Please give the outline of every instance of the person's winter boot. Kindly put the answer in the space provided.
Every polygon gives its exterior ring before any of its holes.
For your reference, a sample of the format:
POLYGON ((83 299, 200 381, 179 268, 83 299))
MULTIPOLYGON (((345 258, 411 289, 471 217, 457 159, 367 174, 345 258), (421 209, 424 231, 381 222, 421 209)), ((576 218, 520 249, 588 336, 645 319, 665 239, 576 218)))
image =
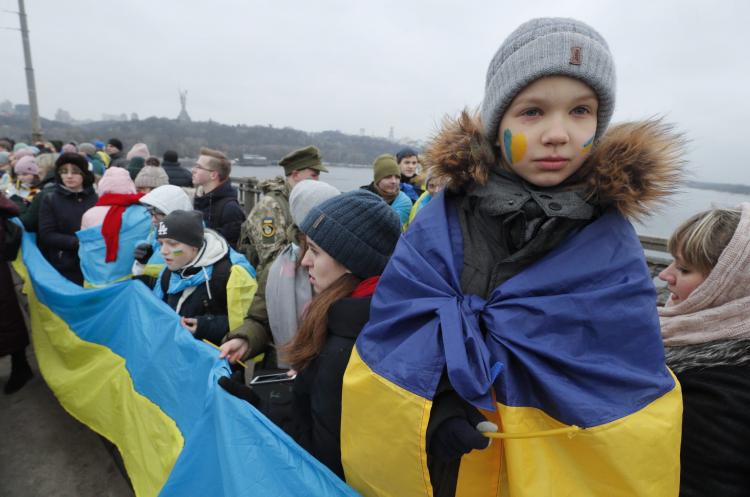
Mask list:
POLYGON ((22 350, 11 354, 11 373, 9 378, 4 387, 4 393, 9 395, 18 391, 34 376, 26 357, 25 350, 22 350))

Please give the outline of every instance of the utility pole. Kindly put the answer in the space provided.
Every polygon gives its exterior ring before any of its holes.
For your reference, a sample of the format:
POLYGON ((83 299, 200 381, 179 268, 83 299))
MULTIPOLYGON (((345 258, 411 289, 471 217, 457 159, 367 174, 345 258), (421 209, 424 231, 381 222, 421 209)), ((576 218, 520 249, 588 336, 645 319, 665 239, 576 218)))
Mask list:
POLYGON ((24 4, 24 0, 18 0, 21 31, 24 52, 26 77, 31 117, 32 131, 32 141, 37 141, 42 140, 43 136, 40 121, 35 84, 34 73, 31 58, 31 54, 27 22, 24 4))

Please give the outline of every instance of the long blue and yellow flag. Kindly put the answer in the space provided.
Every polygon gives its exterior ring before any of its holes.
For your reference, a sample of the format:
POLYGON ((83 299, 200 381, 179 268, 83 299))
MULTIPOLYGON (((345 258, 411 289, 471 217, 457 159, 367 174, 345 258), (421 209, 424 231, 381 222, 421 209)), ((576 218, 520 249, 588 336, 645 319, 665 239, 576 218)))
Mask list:
POLYGON ((455 207, 442 193, 432 200, 401 238, 374 294, 369 323, 359 336, 344 379, 342 426, 342 460, 348 484, 366 496, 431 496, 433 490, 427 465, 426 434, 436 390, 444 373, 457 393, 501 428, 490 448, 470 453, 461 460, 456 496, 538 497, 542 496, 675 497, 678 493, 682 403, 679 385, 665 365, 654 290, 637 235, 628 221, 615 212, 606 213, 530 267, 497 287, 487 299, 461 293, 460 274, 463 261, 463 239, 455 207))
POLYGON ((162 496, 236 497, 241 496, 356 496, 355 492, 247 403, 229 395, 217 385, 217 377, 230 374, 228 364, 219 358, 216 350, 197 340, 179 325, 179 317, 141 282, 130 280, 102 288, 84 289, 68 281, 53 269, 37 249, 33 235, 24 234, 21 254, 13 266, 25 278, 25 290, 29 297, 33 345, 42 375, 62 405, 70 414, 118 446, 137 497, 162 496))

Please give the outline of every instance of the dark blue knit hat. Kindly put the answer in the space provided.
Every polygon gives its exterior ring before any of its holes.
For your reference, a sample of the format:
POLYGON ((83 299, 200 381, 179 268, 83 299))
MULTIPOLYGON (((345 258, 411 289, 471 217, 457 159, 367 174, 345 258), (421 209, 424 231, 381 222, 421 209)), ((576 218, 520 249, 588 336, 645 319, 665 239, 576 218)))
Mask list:
POLYGON ((405 147, 401 149, 396 153, 396 159, 398 164, 405 158, 414 156, 418 156, 418 155, 417 151, 410 147, 405 147))
POLYGON ((381 275, 395 247, 401 232, 399 217, 391 207, 378 196, 368 191, 359 189, 336 196, 311 209, 300 226, 300 230, 332 257, 358 277, 365 278, 381 275))

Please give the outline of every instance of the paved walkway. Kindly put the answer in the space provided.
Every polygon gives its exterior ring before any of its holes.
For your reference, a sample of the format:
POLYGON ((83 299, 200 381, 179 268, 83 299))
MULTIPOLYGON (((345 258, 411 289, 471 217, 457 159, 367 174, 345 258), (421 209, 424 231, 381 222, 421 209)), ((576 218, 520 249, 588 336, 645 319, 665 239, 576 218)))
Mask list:
MULTIPOLYGON (((42 379, 35 362, 31 356, 35 377, 18 392, 10 396, 0 393, 0 496, 7 497, 132 497, 133 493, 128 484, 115 465, 111 456, 98 436, 65 412, 42 379)), ((0 358, 0 385, 4 385, 10 373, 10 357, 0 358)))

